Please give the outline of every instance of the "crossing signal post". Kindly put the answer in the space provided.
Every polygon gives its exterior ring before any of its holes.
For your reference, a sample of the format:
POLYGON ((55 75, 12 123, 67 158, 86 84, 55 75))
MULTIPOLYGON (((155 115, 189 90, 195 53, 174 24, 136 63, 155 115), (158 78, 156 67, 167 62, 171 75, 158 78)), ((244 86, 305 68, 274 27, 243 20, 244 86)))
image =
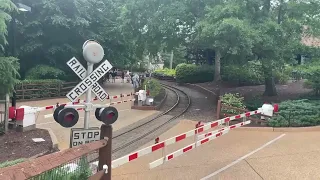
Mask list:
POLYGON ((94 104, 91 102, 92 91, 101 102, 108 98, 108 93, 97 83, 107 72, 113 68, 113 67, 108 60, 103 61, 94 71, 93 66, 101 61, 104 56, 104 51, 101 45, 97 42, 93 40, 88 40, 83 45, 83 56, 87 63, 87 69, 85 69, 79 61, 74 57, 69 60, 67 64, 77 75, 82 81, 69 92, 66 96, 71 102, 75 102, 86 92, 86 100, 84 104, 62 105, 56 107, 53 114, 54 120, 62 126, 68 128, 75 126, 79 119, 79 113, 76 109, 80 108, 85 110, 84 124, 84 128, 71 128, 70 147, 72 147, 105 138, 108 138, 108 143, 105 150, 100 152, 109 152, 98 155, 102 157, 99 160, 99 170, 106 166, 108 167, 107 173, 104 177, 104 179, 111 179, 111 163, 112 141, 112 125, 118 118, 118 110, 114 107, 101 104, 94 104), (99 132, 99 128, 89 128, 90 112, 95 110, 95 117, 100 121, 104 123, 99 132))

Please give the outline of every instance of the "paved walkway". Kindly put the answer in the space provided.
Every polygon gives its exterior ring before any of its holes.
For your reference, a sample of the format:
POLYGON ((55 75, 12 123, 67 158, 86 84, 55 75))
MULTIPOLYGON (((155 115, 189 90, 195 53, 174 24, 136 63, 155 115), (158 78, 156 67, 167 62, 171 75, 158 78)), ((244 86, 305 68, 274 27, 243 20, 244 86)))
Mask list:
MULTIPOLYGON (((182 155, 156 168, 149 170, 149 163, 163 156, 162 151, 151 154, 113 170, 113 179, 129 180, 145 180, 149 179, 160 180, 195 180, 199 179, 222 180, 259 180, 263 179, 268 180, 300 180, 304 179, 313 180, 320 179, 320 175, 319 171, 320 165, 320 151, 319 132, 315 131, 311 132, 288 132, 256 131, 249 131, 241 129, 231 131, 227 134, 182 155)), ((183 122, 179 124, 164 134, 160 139, 162 140, 165 138, 182 133, 193 128, 195 124, 183 122)), ((193 137, 179 143, 169 146, 166 150, 164 154, 170 153, 194 142, 193 137)))
MULTIPOLYGON (((69 147, 70 139, 70 128, 64 128, 59 124, 54 121, 53 117, 45 118, 45 115, 51 114, 54 112, 51 110, 46 110, 37 114, 36 124, 38 128, 50 128, 53 132, 57 138, 58 142, 59 149, 65 149, 69 147)), ((113 105, 119 110, 119 117, 117 121, 113 125, 114 132, 115 131, 138 121, 151 115, 158 111, 146 111, 132 110, 131 108, 132 102, 125 103, 113 105)), ((133 90, 132 85, 128 83, 121 83, 121 79, 117 79, 115 83, 107 83, 103 85, 106 90, 111 96, 115 95, 119 95, 122 93, 130 94, 133 90)), ((16 104, 19 106, 24 105, 41 107, 56 104, 57 102, 62 103, 70 102, 67 98, 57 98, 59 99, 42 100, 38 101, 20 102, 16 104)), ((100 127, 102 123, 96 119, 94 115, 94 110, 91 114, 92 121, 91 119, 90 123, 90 127, 100 127)), ((80 118, 78 122, 73 128, 79 128, 83 127, 84 123, 84 111, 79 111, 80 118)), ((134 98, 132 97, 126 97, 122 100, 134 98)), ((107 99, 104 103, 108 103, 111 101, 107 99)), ((98 101, 94 101, 94 103, 101 103, 103 102, 98 101)), ((115 101, 119 101, 122 99, 112 100, 115 101)), ((80 98, 84 99, 85 95, 80 98)))

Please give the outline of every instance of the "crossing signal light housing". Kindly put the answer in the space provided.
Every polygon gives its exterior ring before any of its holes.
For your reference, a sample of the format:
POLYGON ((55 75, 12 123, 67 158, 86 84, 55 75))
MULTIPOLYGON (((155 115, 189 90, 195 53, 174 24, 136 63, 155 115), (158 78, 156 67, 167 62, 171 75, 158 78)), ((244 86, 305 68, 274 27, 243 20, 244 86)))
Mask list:
POLYGON ((78 111, 72 108, 64 108, 65 106, 63 105, 56 108, 53 115, 56 122, 60 124, 62 126, 66 128, 72 127, 77 124, 78 120, 79 120, 79 116, 78 111))
POLYGON ((97 108, 95 112, 95 116, 98 120, 103 122, 105 124, 109 125, 114 123, 118 118, 118 112, 116 108, 111 106, 104 108, 97 108))

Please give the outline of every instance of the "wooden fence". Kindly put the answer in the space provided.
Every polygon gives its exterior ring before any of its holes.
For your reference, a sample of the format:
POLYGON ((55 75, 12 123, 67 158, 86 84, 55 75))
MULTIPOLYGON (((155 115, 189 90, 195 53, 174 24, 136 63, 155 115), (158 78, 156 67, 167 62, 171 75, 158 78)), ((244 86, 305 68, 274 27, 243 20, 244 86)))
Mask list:
POLYGON ((92 143, 85 144, 72 148, 26 161, 18 164, 0 169, 0 179, 7 179, 5 180, 16 179, 22 180, 29 179, 36 180, 59 179, 83 179, 98 180, 102 179, 107 180, 111 180, 111 163, 112 141, 112 125, 101 125, 101 132, 100 141, 90 142, 92 143), (99 154, 98 159, 99 159, 98 172, 94 172, 93 175, 84 176, 86 169, 82 167, 75 168, 75 162, 80 162, 85 158, 85 166, 89 167, 88 166, 89 162, 95 159, 90 158, 91 153, 92 154, 99 154), (107 174, 102 165, 107 165, 108 167, 107 174), (73 174, 72 178, 69 177, 73 174), (76 177, 73 175, 78 175, 76 177))
POLYGON ((31 83, 33 84, 27 83, 22 83, 18 85, 15 87, 17 100, 31 100, 29 99, 36 100, 50 98, 62 97, 66 95, 70 90, 76 86, 79 82, 51 82, 49 83, 31 83))

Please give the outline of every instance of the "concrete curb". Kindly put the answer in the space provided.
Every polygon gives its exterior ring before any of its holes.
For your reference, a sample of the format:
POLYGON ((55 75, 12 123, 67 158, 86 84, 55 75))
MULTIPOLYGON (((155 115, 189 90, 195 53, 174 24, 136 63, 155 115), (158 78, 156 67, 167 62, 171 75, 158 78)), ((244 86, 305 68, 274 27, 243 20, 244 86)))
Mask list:
POLYGON ((52 148, 58 148, 58 141, 56 136, 50 128, 40 128, 38 129, 43 129, 48 131, 51 138, 52 144, 52 148))
MULTIPOLYGON (((316 131, 320 131, 320 126, 315 126, 311 127, 287 127, 289 128, 283 127, 278 127, 280 128, 274 127, 243 127, 235 129, 235 131, 255 131, 272 132, 299 132, 316 131)), ((212 94, 210 95, 217 96, 217 94, 210 90, 199 85, 195 84, 186 83, 187 86, 190 87, 197 87, 194 89, 201 89, 200 92, 205 91, 207 91, 207 93, 211 93, 212 94)))

